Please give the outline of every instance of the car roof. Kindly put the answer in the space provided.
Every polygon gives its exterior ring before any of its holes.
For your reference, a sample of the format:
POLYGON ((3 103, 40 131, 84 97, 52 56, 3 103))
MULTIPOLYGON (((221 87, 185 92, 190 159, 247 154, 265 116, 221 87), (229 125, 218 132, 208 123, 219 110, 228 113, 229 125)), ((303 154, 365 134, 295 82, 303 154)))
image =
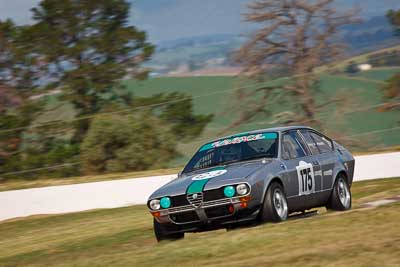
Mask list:
POLYGON ((306 126, 297 125, 295 126, 286 126, 269 128, 261 129, 245 132, 238 133, 222 137, 206 142, 208 143, 206 144, 210 143, 224 139, 236 137, 236 136, 247 135, 256 134, 266 132, 282 132, 290 130, 303 129, 309 129, 314 130, 313 128, 306 126))

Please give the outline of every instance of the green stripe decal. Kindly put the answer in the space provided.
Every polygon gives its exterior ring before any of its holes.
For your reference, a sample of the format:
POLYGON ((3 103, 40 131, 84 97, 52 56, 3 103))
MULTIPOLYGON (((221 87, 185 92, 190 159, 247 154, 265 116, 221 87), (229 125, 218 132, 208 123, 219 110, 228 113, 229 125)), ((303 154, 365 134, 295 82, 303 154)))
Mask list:
POLYGON ((197 180, 192 182, 189 186, 187 190, 187 194, 200 193, 202 192, 205 185, 208 181, 210 179, 204 179, 202 180, 197 180))
POLYGON ((199 151, 202 152, 200 151, 208 150, 213 148, 213 144, 211 143, 210 143, 203 145, 200 149, 199 151))

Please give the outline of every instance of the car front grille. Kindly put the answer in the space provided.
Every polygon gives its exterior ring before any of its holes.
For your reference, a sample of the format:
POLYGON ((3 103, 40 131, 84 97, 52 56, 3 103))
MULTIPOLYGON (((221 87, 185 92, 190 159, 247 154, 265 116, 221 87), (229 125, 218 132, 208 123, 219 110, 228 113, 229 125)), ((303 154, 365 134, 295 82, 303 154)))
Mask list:
POLYGON ((196 207, 196 208, 201 207, 203 203, 212 201, 213 202, 218 202, 227 198, 224 195, 222 187, 218 189, 214 189, 202 192, 203 193, 197 193, 197 198, 195 199, 192 197, 196 194, 185 195, 187 194, 172 196, 171 199, 171 206, 172 208, 176 208, 191 205, 189 206, 196 207))
POLYGON ((190 204, 186 196, 186 193, 185 195, 181 195, 173 196, 171 198, 171 205, 172 207, 176 207, 188 205, 190 204))
POLYGON ((222 206, 211 207, 206 209, 205 208, 205 212, 208 218, 213 218, 227 216, 232 214, 233 213, 229 212, 228 206, 224 205, 222 206))
POLYGON ((191 194, 187 195, 187 199, 191 205, 197 208, 201 206, 202 206, 203 202, 203 193, 193 193, 195 194, 191 194))
POLYGON ((219 189, 215 189, 204 191, 204 202, 216 200, 222 199, 226 198, 223 192, 223 188, 217 188, 219 189))
POLYGON ((188 223, 195 222, 199 221, 199 217, 197 216, 196 212, 192 211, 188 212, 180 213, 176 214, 172 214, 170 215, 170 219, 176 223, 188 223))
MULTIPOLYGON (((203 202, 201 207, 205 208, 214 206, 227 205, 232 203, 232 200, 228 198, 224 198, 226 199, 221 199, 207 202, 203 202)), ((170 214, 183 212, 190 211, 194 210, 196 208, 192 206, 194 205, 184 205, 186 206, 173 207, 169 208, 168 211, 170 214)))

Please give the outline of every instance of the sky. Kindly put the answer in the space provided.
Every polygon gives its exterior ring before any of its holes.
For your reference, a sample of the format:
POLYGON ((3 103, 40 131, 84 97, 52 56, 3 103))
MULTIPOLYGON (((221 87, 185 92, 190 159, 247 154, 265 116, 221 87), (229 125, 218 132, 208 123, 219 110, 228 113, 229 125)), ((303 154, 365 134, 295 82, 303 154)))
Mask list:
MULTIPOLYGON (((252 0, 130 0, 132 5, 131 10, 131 22, 139 28, 147 31, 151 41, 157 43, 165 41, 196 36, 215 34, 239 34, 245 32, 250 26, 242 21, 241 14, 246 11, 246 4, 252 0)), ((38 4, 40 0, 0 0, 0 21, 11 17, 17 24, 26 24, 32 22, 30 9, 38 4)), ((400 9, 400 0, 336 0, 338 8, 346 8, 354 6, 360 7, 362 11, 361 16, 368 17, 384 15, 388 9, 400 9)))

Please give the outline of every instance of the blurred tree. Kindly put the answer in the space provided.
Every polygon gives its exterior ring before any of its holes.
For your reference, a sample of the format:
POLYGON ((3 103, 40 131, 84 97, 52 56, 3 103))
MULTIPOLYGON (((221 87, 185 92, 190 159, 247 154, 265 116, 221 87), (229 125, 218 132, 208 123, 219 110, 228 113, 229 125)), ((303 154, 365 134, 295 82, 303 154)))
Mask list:
POLYGON ((151 97, 142 98, 136 97, 134 103, 138 106, 150 106, 153 114, 158 117, 171 127, 172 132, 176 137, 182 141, 189 140, 200 135, 207 124, 212 121, 214 114, 204 115, 194 115, 193 108, 192 97, 183 93, 174 92, 167 94, 157 94, 151 97))
MULTIPOLYGON (((31 123, 34 118, 35 114, 40 111, 40 105, 36 104, 28 103, 18 106, 18 108, 15 108, 13 112, 8 114, 7 112, 0 113, 0 129, 7 129, 12 128, 16 130, 10 131, 0 131, 0 173, 6 171, 7 168, 3 167, 11 157, 19 152, 22 141, 22 136, 25 128, 31 123)), ((16 156, 19 158, 20 155, 16 156)))
POLYGON ((129 95, 121 88, 119 80, 129 73, 134 73, 136 77, 144 78, 147 71, 140 68, 140 64, 152 55, 154 47, 146 41, 146 33, 128 25, 129 11, 129 3, 123 0, 76 1, 72 0, 42 0, 38 7, 32 9, 33 13, 34 25, 25 31, 26 35, 32 37, 36 45, 35 51, 41 56, 41 63, 48 67, 49 76, 54 80, 52 87, 62 87, 66 92, 66 97, 79 109, 81 114, 91 114, 99 111, 106 102, 103 97, 105 93, 109 94, 113 100, 125 103, 130 101, 129 95))
POLYGON ((0 91, 5 97, 5 92, 8 88, 5 86, 9 81, 12 74, 13 56, 14 47, 13 43, 14 35, 14 25, 11 20, 1 21, 0 19, 0 85, 2 85, 0 91))
POLYGON ((1 92, 7 90, 7 96, 11 95, 19 97, 27 96, 31 95, 31 91, 35 86, 39 78, 43 73, 38 63, 36 56, 32 51, 33 44, 32 41, 23 34, 25 27, 17 27, 10 19, 5 21, 0 21, 0 85, 2 85, 1 92))
POLYGON ((400 109, 400 73, 398 73, 387 80, 386 79, 386 83, 382 88, 382 89, 384 96, 386 102, 384 104, 380 109, 380 110, 385 111, 392 110, 396 110, 400 109))
MULTIPOLYGON (((39 85, 40 78, 45 74, 45 69, 42 68, 34 50, 35 45, 30 37, 24 34, 30 26, 17 26, 10 20, 0 21, 0 130, 0 173, 17 171, 24 167, 27 159, 31 158, 30 154, 22 148, 23 141, 23 137, 29 127, 37 114, 43 108, 43 100, 31 101, 28 99, 32 95, 33 89, 39 85), (14 129, 9 131, 6 129, 14 129)), ((46 161, 42 161, 41 166, 45 165, 46 161)), ((40 157, 44 157, 43 153, 41 153, 40 157)))
MULTIPOLYGON (((0 128, 5 131, 0 132, 0 173, 79 161, 80 147, 84 148, 87 156, 89 148, 81 143, 90 139, 85 138, 89 129, 96 129, 97 119, 90 124, 91 119, 99 112, 111 112, 128 109, 124 116, 132 118, 129 112, 136 112, 135 108, 147 103, 152 106, 148 109, 141 107, 137 110, 145 109, 150 112, 144 117, 139 119, 140 113, 134 116, 136 121, 149 119, 149 123, 136 124, 143 138, 156 132, 163 138, 173 139, 178 137, 182 140, 200 135, 205 126, 211 121, 212 115, 194 115, 192 98, 182 94, 175 93, 145 98, 135 97, 122 85, 121 80, 128 77, 143 79, 147 77, 148 70, 142 67, 142 63, 151 57, 155 47, 146 41, 146 33, 129 24, 129 3, 125 0, 82 0, 41 0, 38 7, 32 9, 34 22, 26 26, 17 26, 10 20, 0 22, 0 106, 0 128), (34 118, 38 111, 35 107, 49 108, 45 99, 32 101, 28 99, 33 90, 41 92, 58 88, 63 91, 61 100, 72 103, 77 111, 79 119, 71 123, 59 123, 48 126, 34 127, 34 118), (157 130, 151 127, 168 124, 157 130), (6 131, 11 128, 19 128, 12 131, 6 131)), ((102 166, 103 170, 142 169, 159 164, 152 155, 148 155, 134 167, 135 162, 122 163, 118 161, 132 155, 128 150, 135 146, 135 139, 130 139, 116 150, 112 149, 109 157, 116 157, 116 161, 107 161, 108 166, 102 166)), ((148 150, 155 155, 164 154, 160 159, 164 163, 176 156, 175 141, 165 141, 166 147, 160 146, 160 151, 148 150)), ((98 133, 112 141, 115 136, 109 131, 102 132, 98 127, 98 133)), ((80 170, 71 168, 63 174, 75 174, 80 170)), ((49 174, 45 171, 26 175, 29 179, 38 174, 49 174)), ((119 118, 120 126, 127 121, 119 118)))
POLYGON ((356 11, 352 10, 346 13, 339 13, 332 4, 335 0, 321 0, 309 1, 295 0, 291 1, 273 0, 257 0, 248 5, 249 11, 245 16, 246 21, 258 24, 259 28, 240 49, 236 54, 235 58, 244 68, 244 75, 263 81, 270 70, 274 68, 286 69, 293 76, 285 82, 279 82, 266 86, 259 87, 257 90, 240 88, 237 93, 238 102, 244 110, 233 123, 230 127, 235 127, 246 121, 250 121, 260 114, 270 114, 269 105, 281 99, 294 104, 291 110, 283 111, 277 115, 277 119, 285 124, 298 123, 317 126, 321 123, 316 118, 317 111, 330 102, 338 101, 338 99, 330 99, 325 103, 316 104, 315 95, 319 89, 318 79, 313 71, 316 67, 329 62, 340 54, 342 48, 337 35, 338 30, 341 26, 358 21, 354 17, 356 11))
MULTIPOLYGON (((400 73, 398 73, 386 81, 386 85, 382 87, 382 91, 383 91, 386 102, 381 109, 383 111, 392 110, 396 110, 400 109, 400 73)), ((396 10, 390 10, 387 14, 388 19, 393 26, 396 34, 400 36, 400 10, 394 11, 396 10)))
POLYGON ((175 139, 169 128, 159 119, 148 113, 142 113, 134 115, 108 115, 94 119, 84 140, 81 146, 81 157, 83 164, 83 169, 85 173, 121 172, 131 170, 144 170, 150 168, 158 168, 165 167, 168 162, 177 155, 175 139))
POLYGON ((22 99, 21 97, 14 88, 5 84, 0 84, 0 116, 5 113, 8 109, 17 107, 22 104, 22 99))
POLYGON ((395 33, 400 35, 400 9, 398 10, 389 10, 387 13, 387 17, 389 21, 393 26, 395 31, 395 33))
MULTIPOLYGON (((119 81, 127 75, 132 75, 137 78, 142 79, 147 76, 147 71, 139 66, 152 55, 155 47, 146 41, 146 33, 128 24, 129 14, 129 3, 124 0, 75 1, 71 0, 42 0, 37 7, 32 9, 34 22, 32 26, 24 29, 23 33, 26 38, 36 43, 32 53, 36 54, 40 61, 40 65, 47 69, 46 82, 48 88, 63 88, 65 99, 72 102, 81 116, 94 114, 110 103, 119 103, 123 105, 129 105, 132 101, 130 93, 126 91, 119 81)), ((80 142, 83 138, 89 125, 89 121, 81 120, 76 125, 76 142, 80 142)))

